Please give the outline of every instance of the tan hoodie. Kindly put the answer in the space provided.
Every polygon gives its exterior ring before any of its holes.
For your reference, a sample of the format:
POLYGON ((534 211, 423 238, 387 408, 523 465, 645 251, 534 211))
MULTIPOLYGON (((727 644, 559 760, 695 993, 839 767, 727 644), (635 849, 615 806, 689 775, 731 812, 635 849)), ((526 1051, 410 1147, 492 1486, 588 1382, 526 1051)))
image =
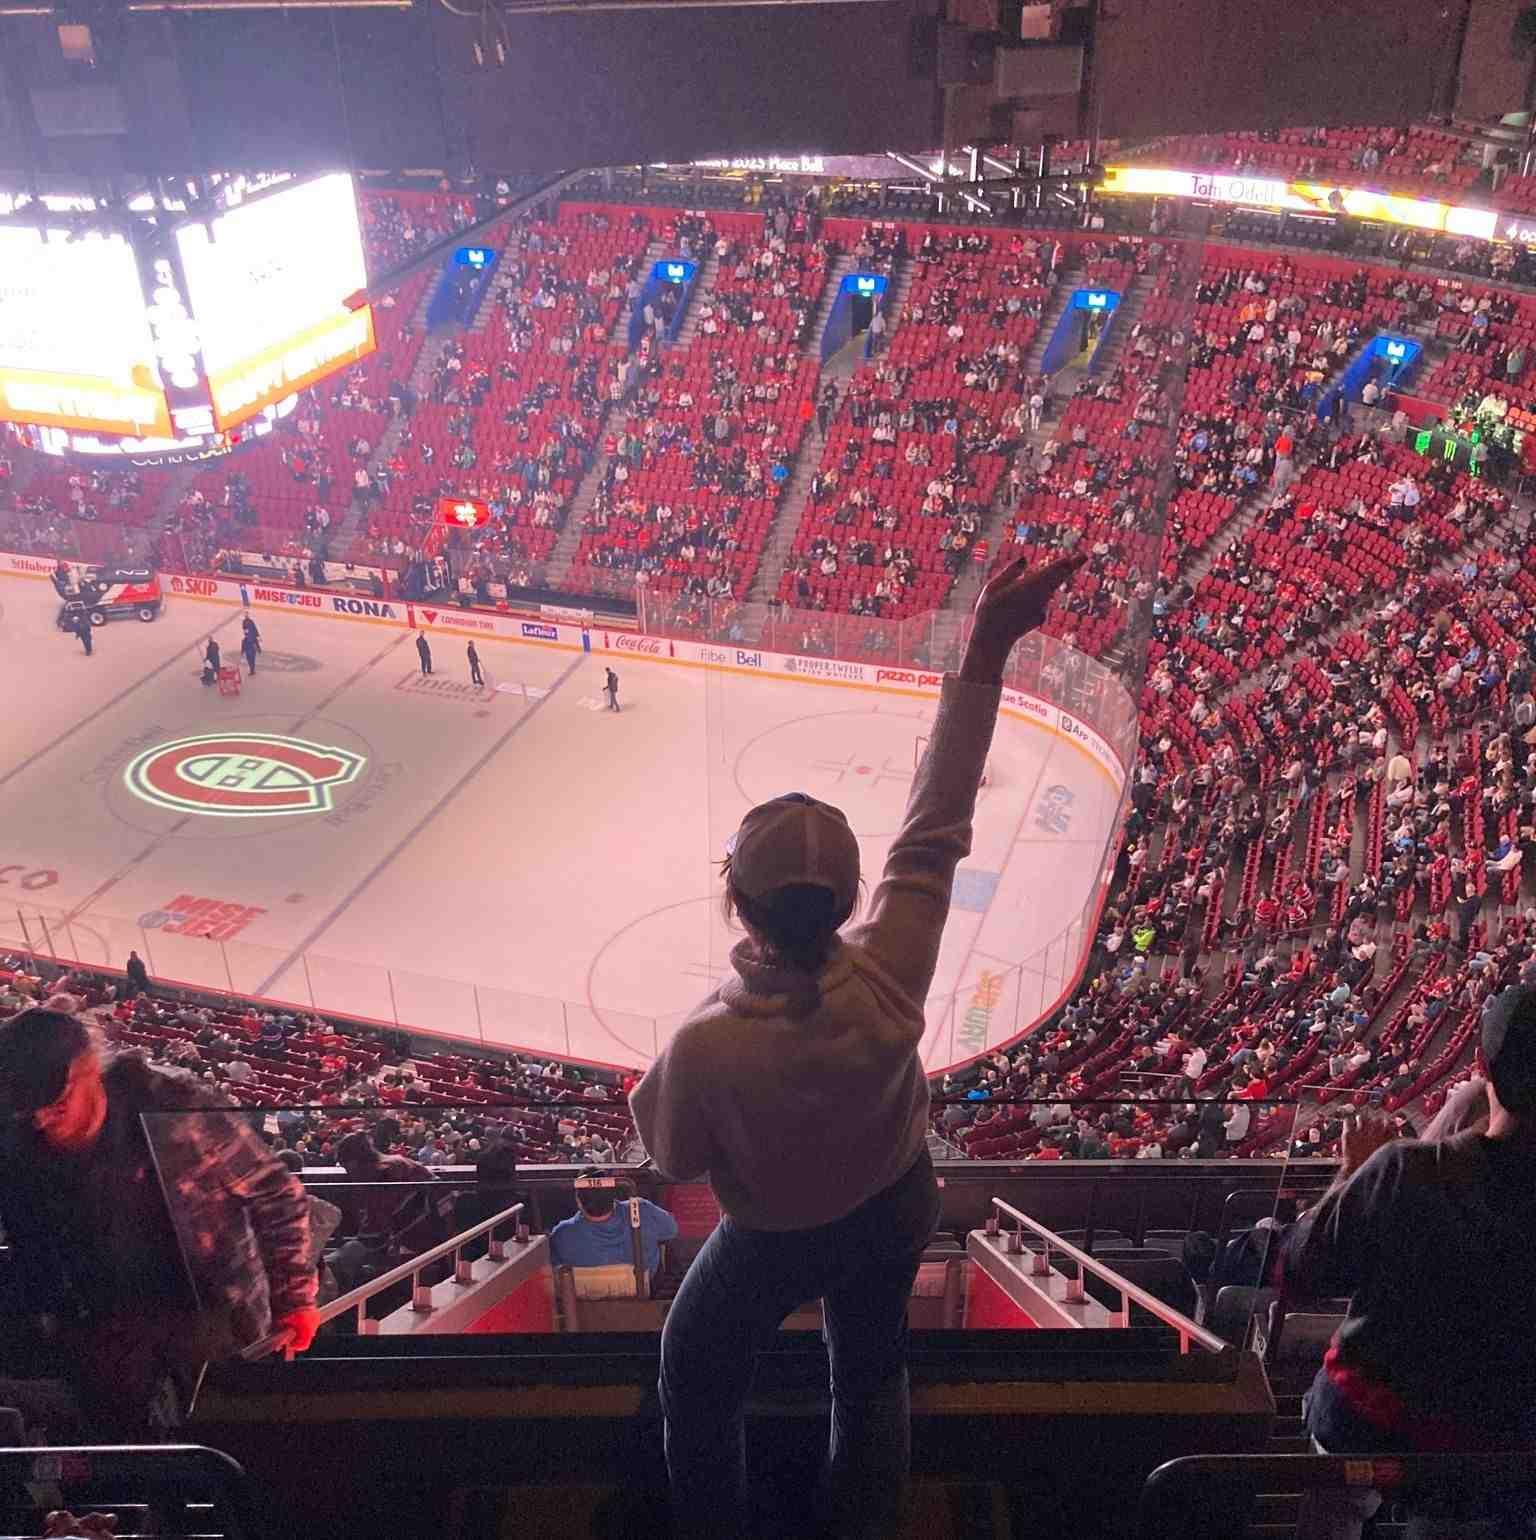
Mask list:
POLYGON ((732 974, 689 1016, 629 1099, 645 1147, 663 1173, 681 1181, 707 1175, 724 1212, 747 1228, 772 1231, 804 1230, 837 1220, 903 1176, 924 1148, 930 1096, 918 1052, 925 1030, 924 1005, 936 966, 956 866, 970 852, 976 791, 993 735, 1001 691, 947 675, 927 751, 915 777, 902 830, 893 845, 866 920, 845 933, 817 978, 760 963, 749 940, 732 949, 732 974))

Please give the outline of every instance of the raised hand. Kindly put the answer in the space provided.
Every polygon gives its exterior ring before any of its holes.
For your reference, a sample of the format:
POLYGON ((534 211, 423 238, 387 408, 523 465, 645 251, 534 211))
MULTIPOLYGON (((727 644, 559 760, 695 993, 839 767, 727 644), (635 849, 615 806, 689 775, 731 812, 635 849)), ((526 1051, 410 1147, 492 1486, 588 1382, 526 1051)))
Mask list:
POLYGON ((960 674, 977 682, 1000 683, 1001 673, 1014 643, 1042 625, 1056 591, 1086 563, 1086 554, 1065 556, 1033 570, 1023 557, 994 574, 982 589, 975 608, 975 621, 960 674))
POLYGON ((1341 1137, 1341 1175, 1352 1175, 1381 1147, 1400 1136, 1390 1120, 1362 1113, 1345 1121, 1341 1137))

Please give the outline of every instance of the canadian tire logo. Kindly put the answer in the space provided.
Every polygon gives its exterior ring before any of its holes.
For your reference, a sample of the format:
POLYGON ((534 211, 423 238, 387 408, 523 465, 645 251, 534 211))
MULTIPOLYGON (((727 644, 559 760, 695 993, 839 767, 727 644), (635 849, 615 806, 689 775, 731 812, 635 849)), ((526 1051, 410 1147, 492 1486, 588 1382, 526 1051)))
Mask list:
POLYGON ((256 733, 218 733, 178 739, 150 748, 133 759, 123 774, 128 790, 144 801, 173 812, 210 816, 264 817, 327 812, 333 808, 332 790, 355 780, 366 763, 366 757, 347 750, 290 737, 256 733))

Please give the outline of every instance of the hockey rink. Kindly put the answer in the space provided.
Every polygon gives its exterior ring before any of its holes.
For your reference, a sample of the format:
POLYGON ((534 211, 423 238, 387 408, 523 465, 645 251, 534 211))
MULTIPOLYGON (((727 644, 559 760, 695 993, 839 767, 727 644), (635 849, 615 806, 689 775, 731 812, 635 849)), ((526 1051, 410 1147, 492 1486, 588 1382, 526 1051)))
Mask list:
MULTIPOLYGON (((53 624, 58 602, 46 581, 0 582, 0 685, 11 702, 0 769, 0 945, 120 967, 135 946, 157 978, 244 991, 411 1027, 622 1065, 645 1065, 721 973, 736 935, 721 919, 716 864, 746 807, 792 789, 842 805, 860 839, 871 888, 899 823, 933 699, 491 639, 479 640, 486 686, 471 686, 462 636, 434 635, 432 678, 422 677, 412 633, 394 626, 258 609, 264 655, 233 699, 198 682, 208 635, 236 662, 242 611, 169 595, 159 621, 115 620, 96 632, 94 657, 53 624), (621 712, 605 711, 600 691, 605 664, 619 671, 621 712)), ((1056 730, 1006 718, 999 723, 970 857, 961 867, 929 1012, 924 1059, 933 1068, 964 1060, 1026 1028, 1070 986, 1088 942, 1120 787, 1098 762, 1056 730)))

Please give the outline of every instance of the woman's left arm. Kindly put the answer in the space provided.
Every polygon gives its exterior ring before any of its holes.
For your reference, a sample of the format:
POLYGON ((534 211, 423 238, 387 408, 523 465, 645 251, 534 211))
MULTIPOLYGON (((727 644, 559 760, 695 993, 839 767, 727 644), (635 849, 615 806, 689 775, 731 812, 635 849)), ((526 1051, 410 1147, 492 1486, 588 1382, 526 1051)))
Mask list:
POLYGON ((706 1177, 714 1157, 705 1100, 709 1092, 696 1084, 691 1062, 689 1028, 684 1027, 656 1060, 629 1096, 629 1104, 643 1145, 662 1173, 679 1181, 706 1177))

